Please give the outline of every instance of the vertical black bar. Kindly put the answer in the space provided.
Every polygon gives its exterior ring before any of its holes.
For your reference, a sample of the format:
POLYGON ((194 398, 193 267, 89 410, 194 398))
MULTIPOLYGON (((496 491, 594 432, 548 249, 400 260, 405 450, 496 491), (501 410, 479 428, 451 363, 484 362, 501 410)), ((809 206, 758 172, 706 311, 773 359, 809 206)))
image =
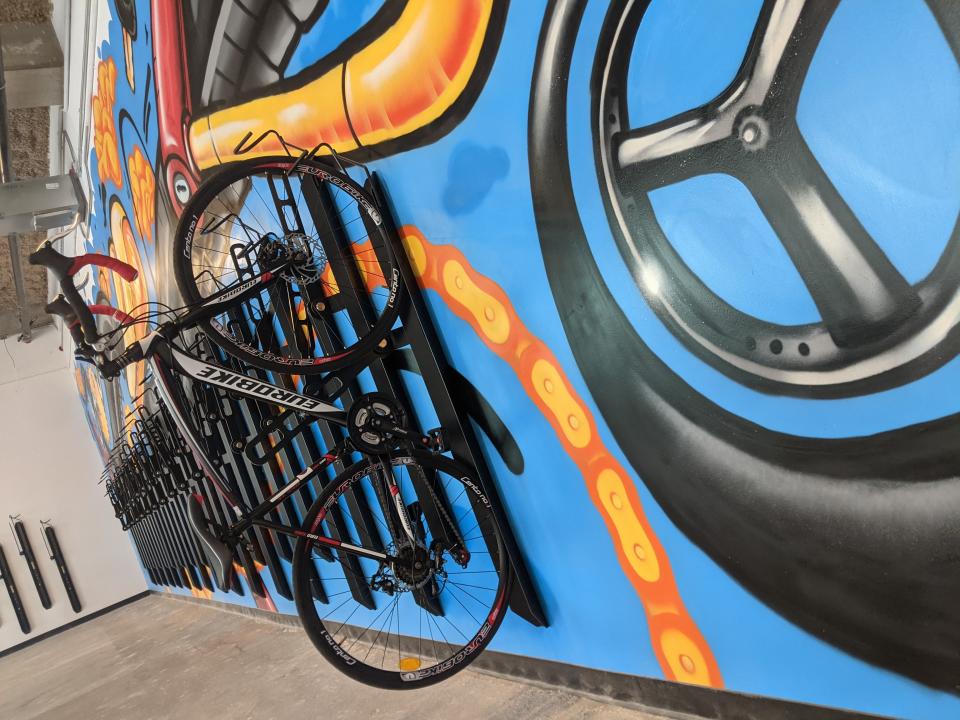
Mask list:
MULTIPOLYGON (((339 215, 326 187, 312 178, 303 182, 304 199, 310 212, 339 290, 340 299, 358 335, 368 331, 374 324, 373 308, 364 287, 344 229, 339 222, 339 215)), ((413 409, 403 385, 387 368, 382 357, 375 357, 368 366, 378 390, 391 396, 412 415, 413 409)), ((428 525, 436 538, 445 534, 443 521, 433 499, 440 494, 428 492, 424 485, 428 480, 423 473, 411 474, 415 492, 428 525)), ((333 322, 320 323, 317 330, 326 353, 335 351, 335 340, 331 337, 333 322)), ((416 602, 436 614, 443 613, 435 597, 419 588, 415 593, 416 602)), ((352 403, 360 390, 352 382, 344 391, 345 403, 352 403)), ((322 297, 317 294, 323 288, 308 288, 310 303, 322 302, 322 297)), ((372 247, 375 247, 366 215, 361 212, 372 247)), ((381 509, 385 513, 394 513, 391 502, 381 509)), ((382 261, 381 252, 377 258, 382 261)))
MULTIPOLYGON (((238 474, 245 474, 246 495, 245 500, 250 507, 255 507, 264 502, 266 495, 261 488, 266 487, 271 494, 284 483, 275 481, 277 477, 282 477, 282 472, 273 464, 263 467, 253 465, 244 454, 230 446, 238 474), (268 474, 274 478, 274 487, 270 488, 268 474)), ((244 398, 232 399, 226 391, 218 391, 218 396, 229 412, 222 408, 221 417, 231 435, 227 440, 244 439, 250 434, 250 428, 255 427, 258 420, 262 422, 264 417, 269 415, 254 402, 244 398)), ((208 354, 211 359, 229 366, 244 374, 249 374, 252 370, 230 357, 216 351, 212 344, 208 343, 208 354)), ((291 515, 293 509, 284 502, 274 511, 277 516, 271 519, 285 525, 297 526, 296 515, 291 515)), ((288 561, 292 561, 292 551, 288 539, 275 537, 278 554, 288 561)))
MULTIPOLYGON (((234 518, 232 509, 224 504, 226 500, 217 488, 212 487, 211 482, 196 464, 196 460, 191 456, 190 461, 200 472, 193 474, 198 483, 202 483, 206 490, 205 498, 212 501, 203 503, 203 507, 213 507, 215 512, 219 511, 220 527, 228 527, 234 518)), ((254 542, 257 537, 251 534, 246 539, 247 543, 240 543, 237 552, 241 565, 246 573, 248 585, 256 596, 265 597, 266 592, 247 544, 256 549, 254 542)), ((214 439, 212 435, 198 431, 195 438, 206 448, 205 453, 212 462, 218 456, 209 451, 209 444, 214 439)), ((199 413, 197 406, 192 406, 195 426, 201 428, 209 421, 199 413)), ((243 594, 242 585, 236 575, 232 572, 232 586, 234 591, 243 594)), ((231 485, 231 493, 237 490, 235 478, 224 477, 231 485)), ((182 387, 170 389, 175 392, 180 392, 180 403, 185 396, 182 387)), ((199 390, 199 384, 191 384, 192 389, 199 390)), ((181 376, 181 382, 191 382, 181 376)), ((222 463, 218 463, 218 469, 223 468, 222 463)))
MULTIPOLYGON (((263 501, 263 495, 260 489, 260 481, 255 470, 243 455, 234 451, 231 438, 227 434, 228 415, 224 412, 224 405, 229 405, 232 412, 235 408, 234 403, 224 390, 212 389, 214 410, 217 417, 209 422, 208 438, 217 444, 216 453, 222 462, 221 470, 229 476, 239 490, 244 501, 250 507, 255 507, 263 501)), ((265 564, 272 577, 277 593, 287 599, 293 599, 293 594, 277 553, 277 545, 274 541, 275 537, 262 528, 254 527, 248 533, 248 538, 255 541, 252 546, 265 564)))
POLYGON ((0 546, 0 577, 4 582, 21 629, 24 634, 31 633, 31 627, 14 579, 11 572, 2 546, 0 546))
POLYGON ((216 589, 202 551, 198 546, 196 536, 190 528, 186 518, 185 500, 183 496, 176 496, 171 506, 171 512, 180 528, 185 542, 185 547, 192 563, 197 570, 202 586, 208 590, 212 591, 216 589))
POLYGON ((157 517, 152 513, 143 519, 141 525, 152 540, 155 548, 157 548, 163 568, 169 584, 185 589, 187 585, 186 580, 173 555, 161 527, 157 517))
POLYGON ((81 612, 82 606, 65 559, 63 552, 54 528, 49 525, 43 525, 41 531, 45 534, 50 550, 50 558, 56 565, 69 600, 71 606, 75 613, 81 612))
POLYGON ((134 530, 139 533, 143 543, 148 550, 156 573, 161 582, 158 584, 170 586, 175 584, 166 569, 160 549, 154 539, 148 527, 147 518, 144 517, 136 522, 134 526, 134 530))
POLYGON ((24 558, 36 588, 41 604, 44 609, 50 609, 52 606, 52 602, 44 580, 40 572, 39 566, 25 527, 21 521, 17 520, 13 524, 14 531, 16 536, 19 552, 24 558))
MULTIPOLYGON (((261 347, 269 348, 279 344, 273 326, 274 318, 280 324, 288 350, 293 356, 301 356, 300 337, 291 314, 283 313, 269 315, 260 302, 260 319, 257 323, 256 337, 251 336, 250 327, 243 317, 234 319, 230 327, 249 344, 258 341, 261 347)), ((278 190, 276 177, 270 177, 270 191, 286 233, 305 232, 289 181, 286 177, 278 178, 283 184, 283 198, 278 190), (285 213, 283 208, 289 208, 290 214, 285 213)), ((344 573, 354 598, 363 605, 374 608, 374 601, 366 584, 360 581, 362 574, 358 559, 352 555, 345 554, 339 559, 344 566, 344 573)), ((338 510, 334 509, 330 513, 326 522, 331 537, 338 539, 345 537, 342 529, 346 527, 338 510)), ((372 515, 368 512, 359 512, 354 516, 362 540, 371 540, 375 537, 371 532, 372 515)), ((286 309, 293 313, 293 291, 287 284, 271 294, 271 303, 283 311, 283 304, 277 296, 282 292, 286 301, 286 309)), ((282 450, 286 458, 286 463, 293 474, 305 468, 293 452, 282 450)), ((314 595, 321 601, 326 599, 318 575, 313 582, 314 595)), ((359 510, 364 506, 351 493, 347 501, 359 510)), ((280 472, 275 477, 277 491, 287 481, 280 472)), ((309 494, 308 488, 304 488, 294 494, 302 503, 307 500, 302 494, 309 494)), ((315 461, 320 456, 317 452, 303 458, 305 462, 315 461)), ((293 389, 291 378, 284 377, 278 381, 293 389)), ((235 259, 238 275, 242 278, 246 272, 235 259)), ((295 497, 285 499, 284 504, 295 502, 295 497)), ((300 517, 305 517, 307 510, 304 506, 300 517)), ((255 404, 249 402, 248 407, 253 408, 255 404)))
POLYGON ((150 548, 146 544, 140 532, 139 528, 135 526, 130 526, 128 531, 144 567, 151 582, 156 585, 163 585, 162 579, 156 568, 150 548))
POLYGON ((406 289, 408 306, 403 316, 404 338, 410 345, 454 458, 475 470, 484 492, 490 501, 494 517, 501 532, 515 575, 510 605, 514 612, 536 626, 547 626, 547 620, 520 549, 503 509, 499 493, 489 473, 479 444, 469 423, 463 422, 454 402, 450 387, 448 363, 419 289, 419 283, 411 267, 395 224, 388 199, 377 175, 373 174, 365 188, 377 200, 392 247, 394 258, 406 289))
POLYGON ((181 527, 177 524, 175 516, 169 502, 157 510, 166 535, 172 547, 174 553, 183 568, 192 588, 198 589, 202 588, 203 584, 197 568, 188 556, 186 548, 186 540, 181 527))

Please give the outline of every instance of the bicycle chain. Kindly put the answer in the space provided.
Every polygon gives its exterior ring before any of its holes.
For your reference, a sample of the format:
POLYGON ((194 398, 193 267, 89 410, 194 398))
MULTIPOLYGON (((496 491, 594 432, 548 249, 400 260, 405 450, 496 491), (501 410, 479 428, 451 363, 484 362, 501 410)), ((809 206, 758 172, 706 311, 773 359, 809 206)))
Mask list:
MULTIPOLYGON (((418 465, 418 469, 423 473, 424 482, 433 500, 435 506, 456 536, 456 540, 466 553, 466 545, 456 525, 450 517, 446 509, 445 504, 441 502, 433 487, 433 483, 428 479, 422 467, 418 465)), ((465 564, 458 562, 464 568, 465 564)), ((470 501, 468 495, 468 502, 470 501)))

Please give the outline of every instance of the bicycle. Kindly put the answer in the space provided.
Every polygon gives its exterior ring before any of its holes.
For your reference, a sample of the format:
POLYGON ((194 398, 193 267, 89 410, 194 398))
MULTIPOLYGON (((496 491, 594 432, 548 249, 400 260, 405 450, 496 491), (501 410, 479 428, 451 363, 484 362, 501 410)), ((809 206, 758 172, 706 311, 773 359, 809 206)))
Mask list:
POLYGON ((173 245, 175 275, 187 306, 131 317, 105 305, 86 306, 76 289, 72 275, 85 264, 99 265, 129 278, 134 270, 107 256, 64 257, 45 242, 29 260, 48 268, 58 280, 64 295, 47 308, 62 317, 75 342, 77 360, 94 364, 105 378, 114 378, 132 363, 145 360, 158 396, 200 470, 237 517, 226 526, 210 520, 198 493, 188 497, 188 520, 209 559, 218 588, 228 588, 234 553, 254 526, 294 537, 293 582, 297 610, 307 635, 325 658, 351 678, 382 688, 405 689, 436 683, 467 666, 485 648, 503 620, 512 577, 503 539, 488 500, 473 472, 446 456, 440 430, 423 435, 407 428, 405 411, 391 396, 364 394, 344 410, 313 386, 297 386, 297 378, 363 365, 371 355, 389 349, 402 298, 398 274, 377 204, 346 172, 308 156, 258 159, 223 167, 200 187, 183 211, 173 245), (344 438, 260 504, 250 508, 207 453, 178 381, 185 378, 347 429, 344 438), (288 378, 287 387, 197 357, 177 344, 193 328, 248 365, 288 378), (327 468, 342 460, 349 467, 322 487, 297 528, 266 519, 288 496, 326 477, 327 468), (349 312, 343 294, 366 297, 362 318, 370 332, 350 335, 340 315, 349 312), (157 328, 111 357, 117 334, 146 321, 157 328), (100 335, 94 315, 121 320, 118 328, 100 335), (264 223, 265 192, 273 199, 277 223, 264 223), (303 225, 309 211, 313 232, 303 225))

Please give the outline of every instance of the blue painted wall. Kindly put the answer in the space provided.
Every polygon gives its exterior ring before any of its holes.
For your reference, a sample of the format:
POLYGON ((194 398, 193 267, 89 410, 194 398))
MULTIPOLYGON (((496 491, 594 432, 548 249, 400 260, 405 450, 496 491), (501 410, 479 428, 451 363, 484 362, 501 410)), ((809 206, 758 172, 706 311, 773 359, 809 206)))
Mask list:
MULTIPOLYGON (((796 109, 796 123, 817 161, 878 246, 909 284, 918 285, 933 271, 955 236, 960 196, 960 82, 956 48, 935 2, 843 0, 819 40, 796 109)), ((488 76, 479 82, 475 101, 459 108, 442 132, 378 152, 369 165, 384 177, 400 223, 415 225, 431 243, 458 247, 475 271, 501 287, 531 334, 544 342, 593 417, 604 446, 614 460, 630 470, 636 452, 660 453, 659 447, 625 447, 584 375, 555 299, 532 193, 530 104, 538 53, 536 37, 560 2, 514 0, 509 6, 488 76)), ((426 295, 453 365, 481 391, 516 438, 525 458, 523 474, 511 474, 488 443, 488 458, 550 621, 549 629, 534 628, 511 614, 493 643, 493 649, 649 677, 668 675, 654 651, 644 604, 618 558, 610 533, 588 492, 588 482, 512 366, 497 356, 437 292, 426 295)), ((664 304, 639 290, 643 282, 623 259, 598 177, 592 97, 599 89, 593 73, 605 19, 616 3, 583 1, 572 53, 565 57, 567 157, 576 211, 603 279, 644 345, 693 391, 730 414, 780 434, 779 441, 858 438, 954 416, 959 410, 957 349, 946 340, 931 346, 932 361, 909 364, 892 380, 859 370, 861 384, 821 393, 822 367, 807 378, 764 387, 699 350, 665 318, 664 304)), ((676 591, 714 658, 724 687, 732 690, 895 716, 938 719, 960 715, 960 701, 937 680, 905 674, 875 660, 892 641, 865 633, 856 636, 869 648, 857 653, 815 617, 798 620, 794 609, 770 599, 749 560, 717 560, 727 550, 691 530, 685 506, 662 487, 687 483, 684 455, 705 452, 693 437, 680 443, 668 481, 630 473, 644 511, 675 575, 676 591)), ((651 191, 652 215, 683 262, 721 300, 743 313, 779 326, 807 326, 822 322, 813 294, 747 185, 732 174, 716 170, 651 191)), ((760 0, 652 0, 637 28, 625 79, 630 126, 640 129, 709 103, 734 80, 764 8, 760 0)), ((137 39, 132 43, 135 90, 126 80, 122 28, 114 16, 96 53, 118 67, 114 113, 124 168, 133 144, 140 144, 157 178, 152 240, 133 230, 150 300, 171 300, 172 284, 162 259, 177 215, 164 195, 163 158, 157 147, 157 97, 145 74, 152 63, 151 3, 137 2, 137 39)), ((381 0, 333 0, 299 42, 284 73, 291 78, 314 67, 358 31, 385 3, 381 0)), ((101 179, 99 156, 92 150, 92 250, 106 251, 110 232, 110 198, 114 193, 135 226, 130 177, 120 187, 101 179)), ((915 452, 915 463, 937 466, 925 475, 956 494, 958 454, 914 447, 918 434, 884 440, 889 452, 915 452)), ((945 561, 940 576, 918 566, 913 591, 919 595, 956 588, 957 564, 945 561)), ((88 383, 87 402, 98 392, 113 428, 132 397, 128 387, 99 390, 88 383)), ((933 526, 940 516, 915 512, 916 536, 901 537, 906 546, 931 536, 949 545, 956 537, 933 526)), ((955 309, 930 322, 906 317, 898 327, 910 338, 936 326, 946 335, 960 317, 955 309)), ((853 566, 871 564, 873 549, 826 543, 818 550, 853 566)), ((818 452, 851 458, 845 473, 850 482, 873 479, 867 465, 859 478, 852 446, 815 446, 818 452)), ((817 481, 798 492, 831 513, 830 487, 817 481)), ((924 622, 926 604, 903 606, 903 623, 924 622)), ((771 465, 757 477, 770 487, 789 482, 771 465)), ((867 360, 884 354, 882 338, 859 349, 867 360)), ((960 669, 956 647, 939 661, 960 669)), ((273 593, 279 612, 294 613, 293 605, 273 593)), ((648 368, 624 366, 623 374, 647 377, 648 368)), ((215 594, 218 600, 250 604, 251 599, 215 594)), ((888 591, 882 573, 874 578, 880 596, 888 591)), ((674 407, 685 413, 686 395, 677 394, 674 407)), ((941 621, 957 630, 960 612, 941 621)), ((267 97, 280 91, 268 85, 254 94, 267 97)), ((777 567, 778 543, 771 541, 772 567, 777 567)), ((648 420, 638 411, 634 424, 642 428, 648 420)), ((116 302, 118 291, 100 287, 116 302)), ((781 546, 795 542, 785 531, 781 546)))

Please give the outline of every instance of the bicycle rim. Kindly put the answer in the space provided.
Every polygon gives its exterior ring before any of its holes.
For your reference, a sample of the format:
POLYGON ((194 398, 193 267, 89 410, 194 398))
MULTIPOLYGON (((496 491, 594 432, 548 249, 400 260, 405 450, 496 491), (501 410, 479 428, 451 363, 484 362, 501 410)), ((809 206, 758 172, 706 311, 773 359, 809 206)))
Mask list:
POLYGON ((416 454, 390 459, 418 541, 414 548, 405 543, 405 535, 394 536, 387 513, 393 513, 376 461, 359 463, 348 469, 324 490, 308 514, 302 529, 368 549, 383 551, 401 559, 391 567, 340 549, 322 550, 310 541, 299 540, 294 557, 295 596, 302 625, 319 651, 341 671, 360 682, 387 689, 408 689, 432 684, 448 677, 470 664, 490 641, 504 617, 511 579, 507 556, 490 507, 476 480, 459 465, 443 457, 416 454), (453 557, 461 546, 469 552, 469 559, 453 557))
POLYGON ((224 289, 259 275, 280 257, 297 258, 271 287, 199 325, 212 341, 231 354, 262 369, 307 375, 338 369, 383 345, 399 314, 399 277, 381 214, 374 200, 348 176, 319 161, 274 157, 229 164, 208 179, 183 210, 174 242, 174 271, 180 292, 189 304, 199 303, 224 289))

